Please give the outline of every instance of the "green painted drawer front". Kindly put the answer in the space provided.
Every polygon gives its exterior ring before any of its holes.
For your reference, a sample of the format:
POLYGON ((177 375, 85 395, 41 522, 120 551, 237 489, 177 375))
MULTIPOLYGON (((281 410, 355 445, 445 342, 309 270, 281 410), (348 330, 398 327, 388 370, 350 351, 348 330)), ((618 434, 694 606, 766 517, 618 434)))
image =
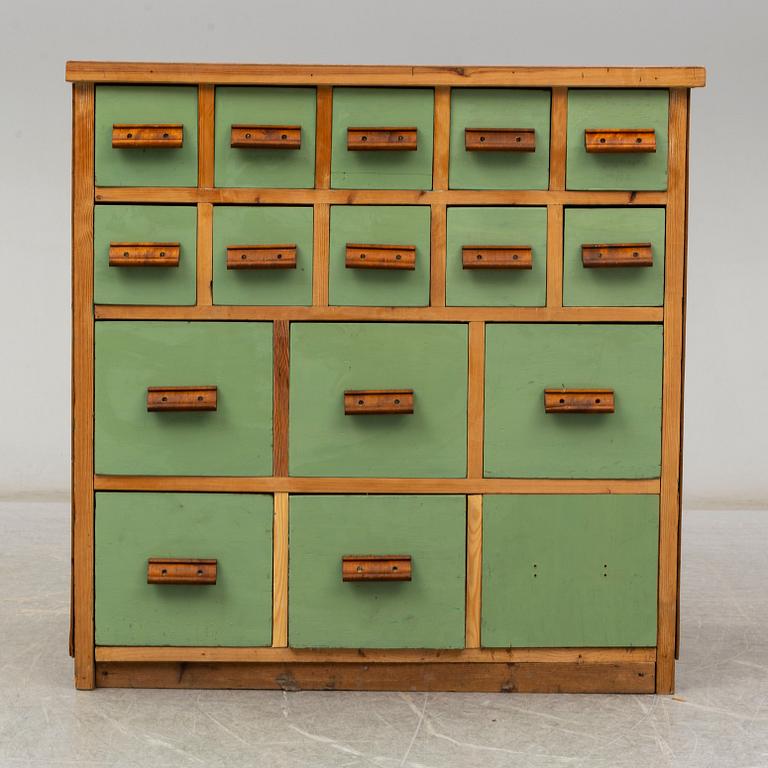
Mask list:
POLYGON ((179 86, 97 85, 95 107, 95 168, 96 184, 100 186, 197 186, 197 140, 198 126, 196 86, 179 86), (112 149, 112 125, 120 123, 134 124, 170 123, 183 124, 183 146, 177 149, 167 148, 141 149, 112 149))
POLYGON ((483 565, 481 645, 488 647, 656 646, 658 514, 658 497, 649 495, 554 495, 498 496, 484 496, 483 519, 483 565))
POLYGON ((491 477, 594 478, 644 478, 660 476, 662 351, 662 329, 660 325, 490 324, 486 331, 485 445, 485 475, 491 477), (612 388, 615 392, 615 412, 598 414, 546 414, 544 408, 544 388, 612 388))
POLYGON ((290 500, 289 645, 293 647, 414 648, 459 648, 464 646, 465 614, 465 497, 461 496, 292 496, 290 500), (409 555, 413 558, 411 582, 342 582, 341 556, 362 554, 409 555))
POLYGON ((570 90, 568 98, 567 159, 566 185, 568 189, 609 190, 663 190, 667 187, 668 91, 664 90, 570 90), (653 128, 656 135, 656 153, 586 153, 584 129, 596 129, 653 128))
POLYGON ((101 492, 96 494, 95 551, 95 638, 98 645, 243 646, 271 645, 272 583, 272 496, 260 495, 192 493, 123 493, 101 492), (217 558, 217 583, 213 585, 169 585, 147 584, 147 561, 149 557, 217 558))
POLYGON ((314 187, 315 149, 316 93, 314 88, 268 87, 218 87, 216 91, 215 136, 215 186, 232 187, 309 188, 314 187), (296 150, 231 148, 231 128, 233 124, 301 126, 301 148, 296 150))
POLYGON ((542 90, 458 88, 452 90, 451 99, 450 167, 449 182, 450 188, 471 189, 549 189, 550 92, 542 90), (466 128, 531 128, 535 129, 536 147, 535 152, 489 152, 465 151, 465 132, 466 128))
POLYGON ((94 211, 94 302, 98 304, 177 305, 194 305, 196 300, 196 228, 197 212, 195 206, 141 205, 96 205, 94 211), (178 242, 181 247, 178 267, 118 267, 109 265, 110 242, 178 242))
POLYGON ((251 207, 231 206, 218 206, 214 208, 213 229, 213 304, 248 305, 311 305, 312 299, 313 207, 259 206, 251 207), (297 248, 297 263, 294 269, 257 269, 249 270, 227 269, 227 247, 233 245, 265 245, 270 244, 295 244, 297 248))
POLYGON ((563 286, 563 301, 566 306, 663 306, 665 239, 665 212, 663 208, 576 208, 566 210, 565 215, 563 286), (582 264, 582 244, 648 243, 652 245, 653 265, 648 267, 586 268, 582 264))
POLYGON ((547 208, 501 207, 471 208, 452 207, 447 212, 446 304, 450 306, 542 306, 546 303, 546 256, 547 208), (533 268, 529 270, 511 269, 463 269, 461 247, 470 245, 523 245, 533 247, 533 268))
POLYGON ((331 186, 337 188, 384 189, 432 189, 432 175, 434 94, 431 89, 385 88, 360 88, 338 87, 333 89, 333 119, 331 173, 331 186), (417 127, 417 151, 348 151, 347 146, 347 130, 351 127, 417 127))
POLYGON ((429 304, 430 258, 430 206, 382 206, 352 205, 331 207, 330 226, 329 303, 335 305, 382 306, 425 306, 429 304), (346 243, 378 245, 388 244, 416 246, 416 264, 414 270, 363 269, 345 268, 346 243))
POLYGON ((291 476, 400 477, 463 477, 466 473, 467 326, 460 324, 342 323, 292 323, 291 328, 290 417, 289 447, 291 476), (344 415, 343 392, 349 389, 388 389, 409 388, 414 390, 414 413, 409 415, 344 415))
POLYGON ((266 323, 154 321, 99 321, 95 328, 95 465, 97 474, 190 475, 270 475, 272 470, 272 324, 266 323), (147 412, 146 407, 147 386, 190 386, 215 384, 218 388, 218 409, 214 412, 147 412))

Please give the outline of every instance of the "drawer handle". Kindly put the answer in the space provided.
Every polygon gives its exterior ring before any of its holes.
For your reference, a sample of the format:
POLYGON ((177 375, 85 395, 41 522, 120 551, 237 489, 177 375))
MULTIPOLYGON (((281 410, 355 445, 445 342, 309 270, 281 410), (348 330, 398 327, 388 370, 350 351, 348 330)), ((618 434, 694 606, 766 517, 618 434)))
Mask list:
POLYGON ((465 128, 465 151, 472 151, 489 152, 498 151, 527 152, 535 152, 536 146, 535 129, 465 128))
POLYGON ((351 269, 380 269, 415 270, 416 254, 416 246, 410 245, 399 245, 381 244, 375 245, 346 243, 345 267, 351 269))
POLYGON ((654 129, 585 129, 585 148, 588 153, 651 153, 656 152, 656 137, 654 129))
POLYGON ((256 125, 235 124, 231 126, 231 148, 278 149, 297 150, 301 148, 301 125, 256 125))
POLYGON ((342 559, 342 578, 343 582, 366 581, 412 581, 412 559, 410 555, 344 555, 342 559))
POLYGON ((272 244, 270 245, 235 245, 227 246, 227 270, 254 269, 294 269, 297 265, 297 244, 272 244))
POLYGON ((349 127, 347 131, 347 151, 414 151, 418 149, 417 142, 417 127, 349 127))
POLYGON ((147 584, 214 585, 217 581, 217 559, 166 558, 149 558, 147 562, 147 584))
POLYGON ((485 246, 473 245, 462 246, 462 263, 463 269, 532 269, 533 265, 532 246, 517 246, 489 245, 485 246))
POLYGON ((217 386, 173 386, 169 387, 147 387, 147 411, 154 412, 217 411, 217 386))
POLYGON ((109 267, 178 267, 180 259, 180 243, 144 243, 110 242, 109 253, 109 267))
POLYGON ((120 149, 179 148, 183 147, 183 124, 112 124, 112 147, 120 149))
POLYGON ((631 243, 629 244, 582 244, 582 263, 585 268, 649 267, 653 266, 652 243, 631 243))
POLYGON ((414 391, 410 389, 391 389, 389 390, 345 390, 344 395, 344 415, 412 414, 414 410, 414 391))
POLYGON ((545 413, 613 413, 615 409, 614 389, 578 389, 555 388, 544 390, 545 413))

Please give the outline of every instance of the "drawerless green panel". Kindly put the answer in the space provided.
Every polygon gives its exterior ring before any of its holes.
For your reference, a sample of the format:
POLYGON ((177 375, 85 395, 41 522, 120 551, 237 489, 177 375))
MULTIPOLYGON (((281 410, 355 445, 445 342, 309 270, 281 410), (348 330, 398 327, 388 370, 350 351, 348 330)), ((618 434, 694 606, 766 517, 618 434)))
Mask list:
POLYGON ((665 208, 574 208, 565 210, 563 285, 563 304, 568 306, 663 306, 665 241, 665 208), (653 266, 647 267, 584 268, 582 261, 582 244, 620 244, 651 243, 653 266))
POLYGON ((549 189, 550 92, 546 90, 463 88, 453 88, 451 94, 451 122, 449 187, 463 189, 549 189), (536 149, 532 152, 496 151, 465 151, 465 132, 467 128, 535 129, 536 149))
POLYGON ((449 207, 447 214, 446 304, 450 306, 543 306, 546 302, 546 258, 547 208, 503 207, 449 207), (533 250, 533 269, 463 269, 462 248, 471 245, 531 246, 533 250))
POLYGON ((567 155, 566 185, 568 189, 607 190, 663 190, 667 188, 668 91, 655 89, 582 89, 569 90, 568 99, 567 155), (587 153, 585 147, 585 129, 612 129, 616 128, 635 129, 654 129, 656 138, 656 151, 652 153, 587 153))
POLYGON ((147 205, 96 205, 94 209, 94 302, 99 304, 174 305, 194 305, 196 300, 196 225, 197 211, 195 206, 147 205), (175 267, 121 267, 109 265, 110 242, 140 243, 151 242, 180 243, 179 265, 175 267))
POLYGON ((467 377, 467 326, 461 324, 345 323, 291 323, 291 347, 289 458, 291 476, 401 477, 462 477, 466 475, 467 377), (344 415, 344 390, 413 388, 415 413, 391 415, 344 415))
POLYGON ((246 305, 311 305, 312 299, 313 207, 261 206, 215 206, 213 217, 213 304, 246 305), (296 268, 288 269, 227 269, 227 247, 233 245, 265 245, 292 244, 297 248, 296 268))
POLYGON ((382 306, 425 306, 429 304, 430 258, 430 206, 405 206, 331 205, 330 223, 329 304, 335 305, 382 306), (345 267, 346 247, 347 243, 375 245, 408 245, 417 247, 415 270, 389 269, 358 269, 345 267))
POLYGON ((96 184, 100 186, 197 186, 198 124, 196 86, 97 85, 95 91, 95 168, 96 184), (183 124, 183 144, 182 148, 112 149, 112 124, 183 124))
POLYGON ((95 469, 102 474, 191 475, 270 475, 272 468, 272 324, 236 322, 126 321, 99 321, 95 329, 95 469), (218 386, 218 410, 206 412, 148 412, 146 406, 147 386, 207 386, 218 386))
POLYGON ((412 648, 459 648, 464 646, 465 616, 465 496, 327 496, 290 496, 289 645, 295 647, 412 648), (413 579, 409 582, 342 582, 341 556, 362 554, 411 555, 413 579))
POLYGON ((563 647, 656 646, 658 520, 659 498, 654 495, 495 495, 483 497, 483 560, 481 646, 487 647, 563 647))
POLYGON ((262 495, 195 493, 140 493, 100 492, 96 494, 95 523, 95 640, 98 645, 239 646, 271 645, 272 582, 272 496, 262 495), (217 580, 215 585, 163 585, 147 583, 147 559, 153 557, 202 558, 217 559, 217 580))
POLYGON ((658 325, 491 324, 486 327, 485 446, 485 475, 491 477, 590 478, 648 478, 660 476, 662 353, 662 327, 658 325), (544 412, 544 390, 548 388, 594 388, 614 389, 615 413, 588 414, 544 412))
POLYGON ((337 87, 333 91, 333 119, 331 173, 331 187, 338 188, 383 189, 432 189, 432 169, 434 94, 431 89, 337 87), (373 128, 404 127, 417 128, 417 151, 348 151, 347 146, 347 129, 356 127, 373 128))
POLYGON ((314 186, 316 99, 315 88, 269 87, 217 87, 215 105, 215 186, 231 187, 310 188, 314 186), (231 148, 231 126, 239 124, 286 126, 301 126, 301 146, 298 150, 231 148))

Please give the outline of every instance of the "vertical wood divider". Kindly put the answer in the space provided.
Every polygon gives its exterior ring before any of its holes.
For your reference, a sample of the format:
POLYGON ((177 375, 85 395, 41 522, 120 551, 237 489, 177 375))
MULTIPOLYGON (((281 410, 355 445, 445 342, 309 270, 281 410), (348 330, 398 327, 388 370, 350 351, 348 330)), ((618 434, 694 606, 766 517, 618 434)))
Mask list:
POLYGON ((483 478, 484 408, 485 362, 485 321, 470 321, 469 326, 468 400, 467 427, 467 478, 483 478))
MULTIPOLYGON (((331 163, 333 88, 329 86, 318 86, 316 92, 316 140, 315 189, 329 189, 331 180, 331 163)), ((312 301, 314 306, 328 306, 330 205, 326 203, 316 202, 314 206, 313 273, 312 301)))
POLYGON ((444 307, 446 302, 446 243, 447 209, 444 204, 434 203, 431 207, 430 263, 430 306, 444 307))
POLYGON ((273 324, 273 475, 277 477, 286 477, 288 473, 288 437, 289 415, 289 378, 290 356, 290 320, 275 320, 273 324))
POLYGON ((315 189, 330 189, 331 156, 332 130, 332 86, 318 86, 316 92, 316 132, 315 189))
POLYGON ((547 236, 546 291, 546 303, 548 308, 560 308, 563 304, 563 271, 564 207, 559 204, 549 204, 547 208, 547 236))
POLYGON ((272 633, 272 647, 287 647, 288 643, 288 571, 289 549, 289 494, 277 491, 274 495, 273 537, 273 610, 272 633))
POLYGON ((330 204, 317 202, 314 204, 313 233, 313 267, 312 286, 313 306, 328 306, 330 245, 329 241, 330 235, 330 204))
POLYGON ((467 495, 467 531, 466 554, 466 615, 465 648, 481 648, 481 607, 482 585, 482 509, 483 499, 482 495, 467 495))
MULTIPOLYGON (((436 191, 448 190, 449 157, 450 149, 450 105, 451 89, 447 87, 435 87, 434 92, 433 141, 433 157, 432 188, 436 191)), ((434 203, 431 207, 430 279, 430 306, 445 306, 446 236, 446 224, 447 210, 445 204, 434 203)))
POLYGON ((203 84, 198 86, 198 187, 202 189, 209 189, 214 187, 214 163, 215 123, 214 119, 215 103, 215 86, 203 84))
POLYGON ((196 266, 196 300, 197 306, 212 306, 213 302, 212 292, 213 246, 212 242, 213 236, 212 230, 213 224, 213 205, 209 203, 199 203, 197 209, 197 243, 196 266))
POLYGON ((565 189, 567 145, 567 111, 568 89, 563 87, 553 87, 551 94, 550 158, 550 182, 549 187, 550 191, 561 191, 565 189))

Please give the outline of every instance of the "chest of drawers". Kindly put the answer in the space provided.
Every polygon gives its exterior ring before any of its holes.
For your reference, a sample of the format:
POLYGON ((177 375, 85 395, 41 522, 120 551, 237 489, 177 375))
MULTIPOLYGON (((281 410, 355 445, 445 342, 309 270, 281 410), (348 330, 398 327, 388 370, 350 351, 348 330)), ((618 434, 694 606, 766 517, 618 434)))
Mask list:
POLYGON ((677 641, 689 94, 704 83, 703 69, 350 67, 69 63, 66 74, 73 87, 73 645, 76 686, 407 690, 672 692, 677 641))

